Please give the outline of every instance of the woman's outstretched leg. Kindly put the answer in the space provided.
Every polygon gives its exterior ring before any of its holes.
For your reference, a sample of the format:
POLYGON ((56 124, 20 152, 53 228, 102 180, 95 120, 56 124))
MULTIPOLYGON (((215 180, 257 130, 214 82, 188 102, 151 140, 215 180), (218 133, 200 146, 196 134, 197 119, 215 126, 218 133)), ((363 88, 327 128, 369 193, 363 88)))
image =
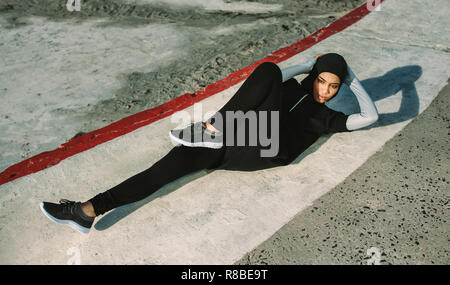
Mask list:
POLYGON ((217 149, 188 147, 181 145, 175 147, 163 157, 149 168, 131 177, 112 188, 104 192, 99 194, 87 201, 91 203, 94 211, 97 216, 117 207, 144 199, 165 185, 183 176, 209 167, 217 163, 223 153, 223 149, 217 149))
POLYGON ((62 199, 59 204, 44 202, 41 203, 41 209, 47 217, 56 222, 66 224, 83 233, 88 233, 96 216, 103 214, 108 211, 120 206, 141 200, 155 192, 163 186, 187 174, 200 170, 213 168, 220 163, 225 149, 217 149, 188 147, 181 145, 173 148, 163 157, 146 170, 131 177, 110 189, 93 197, 84 203, 71 201, 62 199))

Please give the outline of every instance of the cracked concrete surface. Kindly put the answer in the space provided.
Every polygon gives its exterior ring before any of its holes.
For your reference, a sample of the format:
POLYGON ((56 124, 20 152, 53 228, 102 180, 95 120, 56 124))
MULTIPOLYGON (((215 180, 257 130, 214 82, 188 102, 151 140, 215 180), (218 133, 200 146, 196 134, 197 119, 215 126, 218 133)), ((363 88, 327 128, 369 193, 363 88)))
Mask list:
POLYGON ((441 51, 450 52, 450 47, 442 45, 443 44, 428 44, 430 45, 420 43, 418 42, 401 42, 403 41, 385 39, 378 37, 363 36, 359 34, 355 33, 346 33, 348 34, 361 39, 371 40, 375 40, 388 43, 393 43, 408 46, 413 46, 429 48, 441 51))

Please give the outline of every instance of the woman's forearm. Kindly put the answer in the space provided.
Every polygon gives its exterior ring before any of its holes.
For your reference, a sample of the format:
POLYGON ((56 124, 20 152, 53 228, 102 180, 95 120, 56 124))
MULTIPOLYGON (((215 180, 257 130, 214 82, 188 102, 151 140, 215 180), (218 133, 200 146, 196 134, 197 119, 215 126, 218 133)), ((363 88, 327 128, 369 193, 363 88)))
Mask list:
POLYGON ((295 76, 300 75, 298 74, 308 73, 312 68, 316 62, 316 58, 313 57, 311 58, 305 62, 295 65, 291 66, 281 69, 283 81, 281 82, 284 82, 290 79, 295 76))
POLYGON ((365 127, 374 123, 378 120, 378 112, 376 107, 369 95, 363 87, 361 83, 352 71, 348 65, 347 68, 349 73, 345 81, 345 82, 350 88, 356 97, 358 101, 360 108, 360 113, 350 114, 346 122, 347 130, 354 130, 365 127))

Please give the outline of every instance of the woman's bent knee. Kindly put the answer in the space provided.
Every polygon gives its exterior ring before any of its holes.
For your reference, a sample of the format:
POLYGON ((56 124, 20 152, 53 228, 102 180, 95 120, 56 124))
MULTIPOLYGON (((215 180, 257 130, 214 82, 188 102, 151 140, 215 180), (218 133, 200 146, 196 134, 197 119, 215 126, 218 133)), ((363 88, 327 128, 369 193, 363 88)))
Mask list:
POLYGON ((282 73, 280 67, 276 64, 272 62, 263 62, 256 68, 254 72, 257 70, 262 73, 269 77, 282 80, 282 73))

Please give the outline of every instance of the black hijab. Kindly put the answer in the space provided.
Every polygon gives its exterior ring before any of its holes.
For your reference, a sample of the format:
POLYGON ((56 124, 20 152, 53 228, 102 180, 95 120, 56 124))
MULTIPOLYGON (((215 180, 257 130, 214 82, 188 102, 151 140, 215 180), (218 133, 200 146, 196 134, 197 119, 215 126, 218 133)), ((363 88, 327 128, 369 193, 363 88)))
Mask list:
POLYGON ((341 83, 339 86, 338 92, 347 75, 347 64, 344 58, 340 55, 336 53, 328 53, 319 57, 316 62, 311 71, 310 71, 308 76, 301 81, 301 84, 310 95, 313 95, 313 87, 314 81, 320 73, 324 72, 328 72, 332 73, 336 75, 340 78, 341 83))

